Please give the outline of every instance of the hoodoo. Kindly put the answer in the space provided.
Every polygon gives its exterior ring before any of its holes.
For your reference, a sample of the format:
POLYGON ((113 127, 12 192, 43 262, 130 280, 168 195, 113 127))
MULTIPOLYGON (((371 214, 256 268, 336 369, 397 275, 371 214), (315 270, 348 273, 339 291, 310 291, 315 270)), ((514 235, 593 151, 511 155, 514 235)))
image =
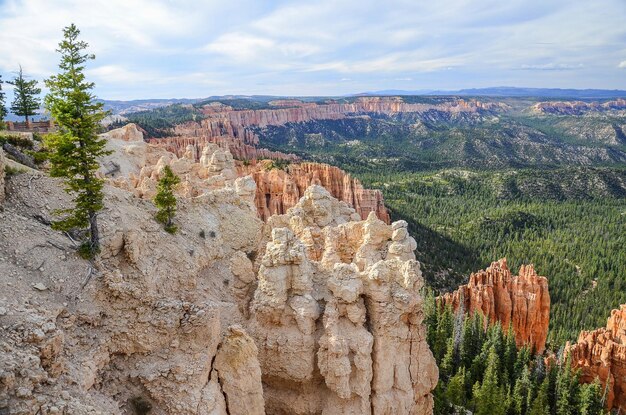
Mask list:
POLYGON ((462 285, 457 291, 445 294, 439 298, 440 304, 451 305, 455 311, 462 307, 466 313, 481 312, 491 323, 499 321, 506 330, 510 325, 515 333, 517 346, 530 345, 538 353, 543 353, 548 333, 550 306, 550 301, 547 278, 537 275, 532 265, 522 265, 518 276, 513 276, 507 265, 506 259, 500 259, 485 270, 470 274, 468 285, 462 285))
POLYGON ((572 366, 581 370, 581 382, 589 383, 598 378, 604 386, 608 385, 607 406, 613 409, 626 410, 626 304, 612 311, 605 328, 601 328, 591 331, 581 331, 577 343, 566 346, 566 351, 571 357, 572 366))

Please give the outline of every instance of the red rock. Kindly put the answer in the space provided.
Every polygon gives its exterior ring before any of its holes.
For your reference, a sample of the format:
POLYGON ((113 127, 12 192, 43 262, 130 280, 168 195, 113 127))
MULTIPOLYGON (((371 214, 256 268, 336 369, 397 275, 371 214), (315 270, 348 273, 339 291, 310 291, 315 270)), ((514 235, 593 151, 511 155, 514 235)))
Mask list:
POLYGON ((544 352, 548 331, 550 306, 547 278, 537 275, 532 265, 522 265, 519 272, 519 276, 512 276, 505 259, 500 259, 485 270, 470 274, 468 285, 462 285, 457 291, 445 294, 438 298, 439 304, 451 305, 456 312, 463 303, 463 310, 467 313, 480 312, 487 317, 491 323, 499 321, 506 330, 510 325, 515 333, 517 346, 531 345, 537 353, 544 352))
POLYGON ((580 369, 581 373, 580 381, 584 383, 592 383, 597 377, 604 387, 609 379, 607 402, 608 409, 619 409, 622 413, 626 408, 626 305, 620 305, 620 309, 613 310, 607 321, 606 328, 602 328, 592 331, 581 331, 577 343, 566 346, 566 351, 571 357, 572 367, 580 369))
POLYGON ((265 168, 266 163, 261 162, 246 166, 242 165, 238 168, 240 176, 251 174, 257 185, 257 190, 255 201, 260 217, 265 220, 273 214, 284 214, 287 210, 295 205, 310 185, 317 184, 326 188, 334 197, 347 203, 355 209, 364 220, 370 212, 375 212, 378 218, 390 224, 390 216, 384 205, 382 193, 378 190, 364 189, 359 180, 354 178, 339 168, 325 164, 315 163, 294 163, 288 166, 286 170, 274 169, 269 170, 265 168))

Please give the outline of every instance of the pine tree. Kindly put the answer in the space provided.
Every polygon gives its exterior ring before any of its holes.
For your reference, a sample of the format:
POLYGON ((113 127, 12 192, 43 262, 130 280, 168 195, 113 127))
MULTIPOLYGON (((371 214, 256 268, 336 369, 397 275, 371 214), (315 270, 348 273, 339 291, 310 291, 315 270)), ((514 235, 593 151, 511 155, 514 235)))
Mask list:
POLYGON ((454 405, 459 406, 464 406, 466 402, 465 391, 466 373, 465 368, 461 368, 450 380, 447 386, 446 393, 446 397, 449 402, 454 405))
POLYGON ((0 74, 0 129, 4 129, 4 119, 7 115, 7 111, 5 105, 5 92, 3 92, 2 83, 3 85, 2 77, 0 74))
POLYGON ((525 415, 528 409, 529 395, 531 391, 532 385, 530 378, 530 374, 528 368, 524 368, 521 375, 517 380, 514 387, 512 399, 513 409, 514 414, 519 415, 525 415))
POLYGON ((180 182, 180 178, 174 174, 169 166, 165 166, 161 172, 161 177, 158 182, 157 187, 157 193, 154 199, 154 203, 158 209, 156 216, 156 220, 164 225, 165 230, 170 233, 175 233, 178 227, 172 223, 176 212, 176 198, 173 193, 173 187, 180 182))
POLYGON ((475 415, 505 415, 507 408, 507 396, 504 390, 499 384, 498 377, 498 373, 500 369, 500 362, 496 351, 496 347, 492 346, 489 352, 487 362, 487 366, 482 384, 476 383, 473 389, 474 400, 476 410, 475 415))
POLYGON ((528 415, 550 415, 550 407, 548 399, 549 379, 547 376, 542 383, 536 397, 532 403, 528 415))
POLYGON ((40 106, 41 101, 37 96, 41 93, 41 89, 37 87, 37 80, 27 80, 24 76, 22 68, 20 64, 18 73, 16 77, 11 81, 6 82, 14 86, 14 100, 11 106, 11 111, 19 116, 24 116, 27 123, 29 121, 29 117, 35 115, 40 106))
POLYGON ((568 356, 562 366, 557 376, 556 387, 556 415, 569 415, 576 412, 578 392, 579 386, 578 381, 578 377, 572 370, 569 356, 568 356))
POLYGON ((80 32, 73 24, 63 29, 64 40, 60 42, 58 51, 61 55, 60 67, 61 71, 44 82, 51 92, 45 97, 45 106, 59 127, 59 131, 46 137, 45 144, 50 151, 51 175, 55 177, 63 177, 66 191, 74 195, 74 207, 59 212, 66 214, 65 218, 52 224, 55 229, 67 231, 77 229, 85 229, 85 236, 80 253, 87 258, 93 258, 100 250, 97 214, 103 207, 103 180, 95 176, 99 165, 98 158, 109 153, 105 148, 107 142, 98 136, 99 123, 106 115, 102 108, 104 104, 95 102, 95 96, 90 92, 94 87, 94 83, 86 81, 84 73, 85 63, 89 60, 95 59, 94 55, 83 53, 88 46, 86 42, 77 40, 80 32))
POLYGON ((603 389, 597 378, 593 383, 581 385, 580 389, 579 408, 578 414, 582 415, 603 415, 602 394, 603 389))

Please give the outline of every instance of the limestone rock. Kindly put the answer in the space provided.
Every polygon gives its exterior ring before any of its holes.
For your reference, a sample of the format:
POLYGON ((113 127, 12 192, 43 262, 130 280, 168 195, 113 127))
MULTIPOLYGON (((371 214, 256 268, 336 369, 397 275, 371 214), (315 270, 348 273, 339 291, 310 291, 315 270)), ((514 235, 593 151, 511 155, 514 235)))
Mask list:
POLYGON ((623 412, 626 408, 626 305, 621 305, 619 309, 612 310, 611 314, 607 321, 606 327, 591 331, 581 331, 577 343, 566 346, 566 353, 570 355, 573 368, 581 370, 580 382, 591 383, 598 377, 604 388, 609 381, 607 404, 608 409, 616 409, 623 412))
MULTIPOLYGON (((426 343, 422 321, 421 274, 413 252, 415 241, 408 235, 404 221, 388 225, 371 212, 365 221, 347 202, 337 200, 321 185, 308 186, 300 200, 283 215, 271 216, 265 224, 257 217, 252 201, 257 189, 251 176, 237 178, 229 153, 216 146, 198 153, 190 147, 183 158, 131 138, 127 141, 144 149, 129 153, 124 145, 117 146, 118 165, 139 172, 133 179, 142 186, 116 183, 129 177, 116 177, 103 187, 105 206, 99 216, 102 252, 93 264, 80 258, 66 236, 32 218, 70 206, 71 197, 62 191, 61 181, 44 176, 29 183, 29 175, 16 175, 7 180, 7 199, 0 214, 0 293, 0 318, 0 412, 31 413, 110 414, 146 413, 188 415, 289 414, 428 414, 432 412, 432 391, 437 381, 437 368, 426 343), (209 179, 222 175, 224 184, 213 183, 198 194, 179 194, 176 219, 178 233, 169 235, 154 219, 155 207, 138 196, 166 164, 184 176, 209 179), (36 284, 44 284, 46 292, 32 290, 36 284)), ((125 140, 108 137, 112 146, 125 140)))
POLYGON ((404 224, 387 225, 371 213, 364 222, 344 203, 332 198, 325 188, 314 185, 306 190, 303 198, 285 214, 269 218, 266 228, 272 232, 259 268, 258 285, 252 305, 256 326, 252 331, 257 342, 265 389, 266 410, 273 413, 312 414, 426 414, 432 412, 432 390, 437 382, 438 370, 426 343, 421 298, 418 291, 423 283, 419 266, 412 252, 405 252, 399 257, 389 252, 387 248, 396 242, 403 246, 413 246, 409 236, 396 234, 396 241, 392 242, 393 228, 404 229, 404 224))
POLYGON ((460 287, 457 291, 445 294, 438 298, 439 303, 445 305, 451 305, 456 312, 461 306, 466 313, 480 312, 492 322, 499 321, 506 330, 510 325, 515 333, 517 346, 531 345, 537 353, 542 353, 545 349, 549 323, 550 299, 548 289, 548 280, 544 277, 538 276, 532 265, 522 265, 518 276, 513 276, 506 263, 506 259, 500 259, 485 270, 470 275, 468 284, 460 287))

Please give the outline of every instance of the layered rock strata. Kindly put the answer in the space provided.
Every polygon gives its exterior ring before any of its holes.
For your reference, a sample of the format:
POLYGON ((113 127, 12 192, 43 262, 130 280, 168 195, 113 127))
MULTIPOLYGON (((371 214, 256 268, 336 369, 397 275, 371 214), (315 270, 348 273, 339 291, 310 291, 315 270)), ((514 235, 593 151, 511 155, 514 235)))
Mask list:
POLYGON ((390 223, 390 216, 384 204, 382 193, 378 190, 365 189, 360 182, 339 168, 325 164, 315 163, 292 163, 284 169, 268 169, 266 163, 258 163, 254 165, 239 166, 240 175, 251 174, 257 185, 257 191, 255 201, 260 216, 264 220, 275 214, 282 214, 295 205, 308 187, 314 184, 323 186, 336 198, 346 202, 355 209, 362 219, 367 218, 370 212, 374 212, 383 222, 390 223))
POLYGON ((190 122, 175 126, 173 137, 152 140, 179 154, 194 140, 201 146, 209 142, 228 141, 230 151, 237 159, 280 158, 291 159, 296 156, 259 149, 255 150, 259 144, 259 138, 252 129, 317 120, 334 120, 370 114, 392 115, 402 113, 428 114, 434 112, 441 112, 451 117, 466 116, 480 117, 484 114, 502 109, 504 104, 482 102, 477 100, 455 99, 436 104, 416 103, 407 103, 400 97, 360 97, 351 102, 343 102, 329 101, 323 104, 302 102, 297 100, 271 101, 275 108, 236 110, 230 106, 215 102, 205 105, 202 109, 204 119, 199 122, 190 122), (262 157, 257 157, 256 151, 262 152, 262 157))
POLYGON ((566 352, 571 358, 572 367, 581 371, 580 381, 586 383, 592 383, 597 377, 605 388, 608 381, 607 396, 607 408, 622 411, 626 410, 626 305, 621 305, 619 309, 613 310, 607 321, 606 327, 591 331, 582 331, 576 343, 572 345, 567 345, 566 352))
POLYGON ((447 293, 437 299, 440 305, 451 305, 455 311, 461 308, 467 313, 481 312, 491 323, 500 322, 505 329, 511 326, 515 334, 518 347, 529 345, 538 353, 542 353, 545 349, 545 343, 547 338, 549 323, 550 301, 547 278, 537 275, 532 265, 522 265, 517 276, 513 276, 507 265, 506 259, 500 259, 485 270, 470 274, 469 283, 461 286, 458 290, 451 293, 447 293))

